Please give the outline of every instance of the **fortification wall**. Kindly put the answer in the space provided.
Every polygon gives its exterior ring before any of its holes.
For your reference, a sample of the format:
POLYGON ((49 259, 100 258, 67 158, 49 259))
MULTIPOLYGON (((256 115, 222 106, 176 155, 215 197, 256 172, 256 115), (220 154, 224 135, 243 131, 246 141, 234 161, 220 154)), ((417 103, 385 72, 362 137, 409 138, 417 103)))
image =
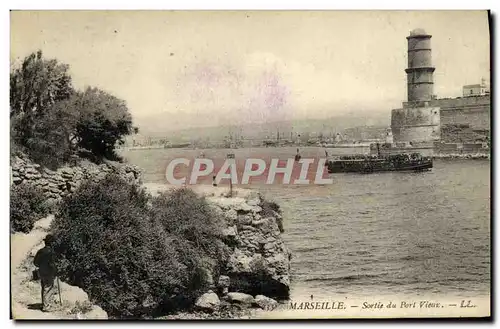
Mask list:
POLYGON ((434 156, 434 142, 410 142, 412 143, 400 142, 402 143, 386 144, 379 144, 378 149, 375 144, 370 145, 370 154, 375 155, 379 154, 383 156, 388 155, 404 154, 413 153, 419 153, 424 156, 434 156))
POLYGON ((491 103, 491 99, 489 95, 484 96, 464 97, 452 98, 448 98, 436 99, 429 101, 430 106, 437 106, 443 109, 453 109, 470 107, 475 108, 483 106, 489 107, 491 103))
POLYGON ((441 125, 459 124, 462 125, 464 124, 469 125, 470 128, 478 130, 490 130, 490 113, 491 101, 490 96, 480 96, 476 97, 469 97, 449 99, 440 99, 431 101, 432 105, 441 107, 441 125))
POLYGON ((470 128, 477 130, 490 130, 490 112, 489 107, 485 108, 463 109, 450 109, 441 111, 441 125, 469 125, 470 128))
POLYGON ((430 101, 412 102, 403 102, 403 108, 430 107, 440 107, 440 126, 451 125, 467 125, 474 130, 490 130, 491 124, 490 126, 491 116, 490 112, 491 104, 491 99, 489 95, 485 96, 469 97, 446 99, 435 99, 430 101))

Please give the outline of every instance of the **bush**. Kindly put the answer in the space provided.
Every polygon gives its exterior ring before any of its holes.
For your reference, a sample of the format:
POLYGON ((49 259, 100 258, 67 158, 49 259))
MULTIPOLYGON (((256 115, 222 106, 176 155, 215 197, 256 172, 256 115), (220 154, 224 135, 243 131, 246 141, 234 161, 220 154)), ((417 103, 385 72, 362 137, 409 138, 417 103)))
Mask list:
POLYGON ((176 307, 189 307, 202 290, 209 284, 206 269, 208 264, 217 264, 217 259, 221 254, 218 248, 220 234, 204 201, 191 192, 177 191, 154 198, 138 187, 115 175, 109 175, 98 183, 86 182, 72 194, 64 199, 54 222, 53 231, 56 238, 55 250, 59 255, 61 277, 86 291, 92 301, 98 304, 111 316, 123 318, 135 318, 159 315, 171 311, 176 307))
POLYGON ((151 214, 152 219, 160 224, 167 234, 174 236, 178 239, 177 250, 181 262, 187 266, 191 276, 189 280, 191 285, 184 295, 186 304, 192 303, 205 289, 213 277, 218 277, 222 270, 222 265, 226 262, 229 255, 228 247, 222 242, 222 224, 225 220, 219 217, 207 203, 205 199, 188 188, 180 188, 160 195, 153 199, 151 214))
POLYGON ((46 202, 42 190, 26 183, 12 186, 10 200, 10 213, 11 231, 18 232, 29 233, 32 229, 36 221, 48 215, 50 208, 46 202))
POLYGON ((181 238, 189 242, 191 247, 196 249, 197 252, 212 259, 222 259, 226 256, 222 239, 222 232, 224 219, 216 217, 217 215, 203 197, 199 196, 193 191, 187 188, 180 188, 160 195, 153 199, 151 215, 153 219, 157 220, 163 227, 165 231, 181 238))

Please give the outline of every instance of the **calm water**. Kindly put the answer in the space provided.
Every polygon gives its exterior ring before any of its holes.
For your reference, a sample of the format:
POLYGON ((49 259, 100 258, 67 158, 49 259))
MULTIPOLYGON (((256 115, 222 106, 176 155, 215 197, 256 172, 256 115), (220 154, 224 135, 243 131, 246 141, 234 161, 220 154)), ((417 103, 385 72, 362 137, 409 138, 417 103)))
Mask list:
MULTIPOLYGON (((366 175, 346 174, 333 174, 334 185, 318 186, 271 186, 259 184, 251 186, 279 203, 284 211, 286 233, 283 237, 292 251, 292 296, 340 296, 358 296, 385 295, 410 296, 436 294, 469 297, 490 295, 490 162, 486 160, 436 160, 432 171, 421 173, 383 173, 366 175)), ((145 182, 165 183, 164 172, 170 158, 187 155, 196 156, 201 151, 152 149, 122 152, 128 161, 141 167, 145 172, 145 182)), ((295 148, 234 150, 236 157, 268 157, 277 155, 283 159, 294 156, 295 148)), ((300 149, 303 157, 324 155, 324 150, 317 148, 300 149)), ((206 158, 225 157, 226 150, 205 150, 206 158)))

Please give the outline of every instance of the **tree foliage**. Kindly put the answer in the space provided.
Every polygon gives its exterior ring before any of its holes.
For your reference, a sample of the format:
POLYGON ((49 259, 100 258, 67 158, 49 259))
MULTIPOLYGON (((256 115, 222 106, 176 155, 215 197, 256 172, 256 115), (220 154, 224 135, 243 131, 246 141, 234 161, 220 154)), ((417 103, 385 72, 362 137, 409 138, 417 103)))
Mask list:
POLYGON ((68 106, 69 100, 56 102, 47 113, 47 114, 37 120, 33 126, 29 138, 27 138, 24 144, 25 148, 28 152, 32 160, 36 162, 44 165, 50 168, 55 168, 69 160, 74 151, 74 144, 72 140, 74 133, 74 128, 78 119, 78 113, 72 110, 68 106))
POLYGON ((10 76, 10 117, 15 119, 16 127, 16 136, 21 144, 25 144, 27 139, 31 137, 34 130, 34 126, 38 120, 43 119, 47 115, 51 108, 56 102, 65 100, 70 98, 73 93, 72 81, 68 71, 70 66, 59 63, 56 59, 47 60, 43 59, 42 52, 39 51, 26 57, 19 68, 14 69, 10 76))
POLYGON ((132 120, 125 102, 108 93, 98 89, 90 87, 83 91, 74 91, 68 65, 60 63, 55 59, 44 59, 41 50, 26 57, 18 68, 11 69, 10 82, 10 102, 11 138, 14 150, 19 148, 27 153, 36 161, 46 166, 54 168, 63 164, 74 154, 89 154, 93 160, 99 161, 104 158, 116 160, 115 145, 122 143, 124 136, 137 130, 132 125, 132 120))
POLYGON ((72 100, 72 105, 75 111, 80 114, 75 129, 76 143, 80 148, 91 151, 94 155, 102 157, 111 158, 116 157, 114 150, 116 145, 123 143, 122 137, 131 134, 134 130, 132 123, 132 119, 125 102, 104 91, 94 88, 89 87, 83 92, 77 93, 72 100))

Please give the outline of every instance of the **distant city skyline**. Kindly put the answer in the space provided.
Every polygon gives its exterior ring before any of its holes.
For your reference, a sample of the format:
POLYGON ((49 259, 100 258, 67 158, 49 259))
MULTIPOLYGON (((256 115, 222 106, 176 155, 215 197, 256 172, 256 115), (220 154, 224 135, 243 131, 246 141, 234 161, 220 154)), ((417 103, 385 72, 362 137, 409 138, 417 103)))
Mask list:
POLYGON ((305 11, 235 12, 105 11, 12 11, 11 16, 11 59, 17 61, 40 48, 45 56, 69 64, 75 87, 97 86, 125 100, 138 125, 155 125, 166 130, 194 127, 331 117, 351 112, 360 116, 372 112, 390 114, 391 109, 399 107, 406 98, 406 75, 404 70, 407 66, 406 37, 413 28, 423 28, 432 36, 435 93, 440 98, 462 96, 462 85, 479 83, 483 77, 489 80, 490 69, 488 16, 486 11, 305 11))

